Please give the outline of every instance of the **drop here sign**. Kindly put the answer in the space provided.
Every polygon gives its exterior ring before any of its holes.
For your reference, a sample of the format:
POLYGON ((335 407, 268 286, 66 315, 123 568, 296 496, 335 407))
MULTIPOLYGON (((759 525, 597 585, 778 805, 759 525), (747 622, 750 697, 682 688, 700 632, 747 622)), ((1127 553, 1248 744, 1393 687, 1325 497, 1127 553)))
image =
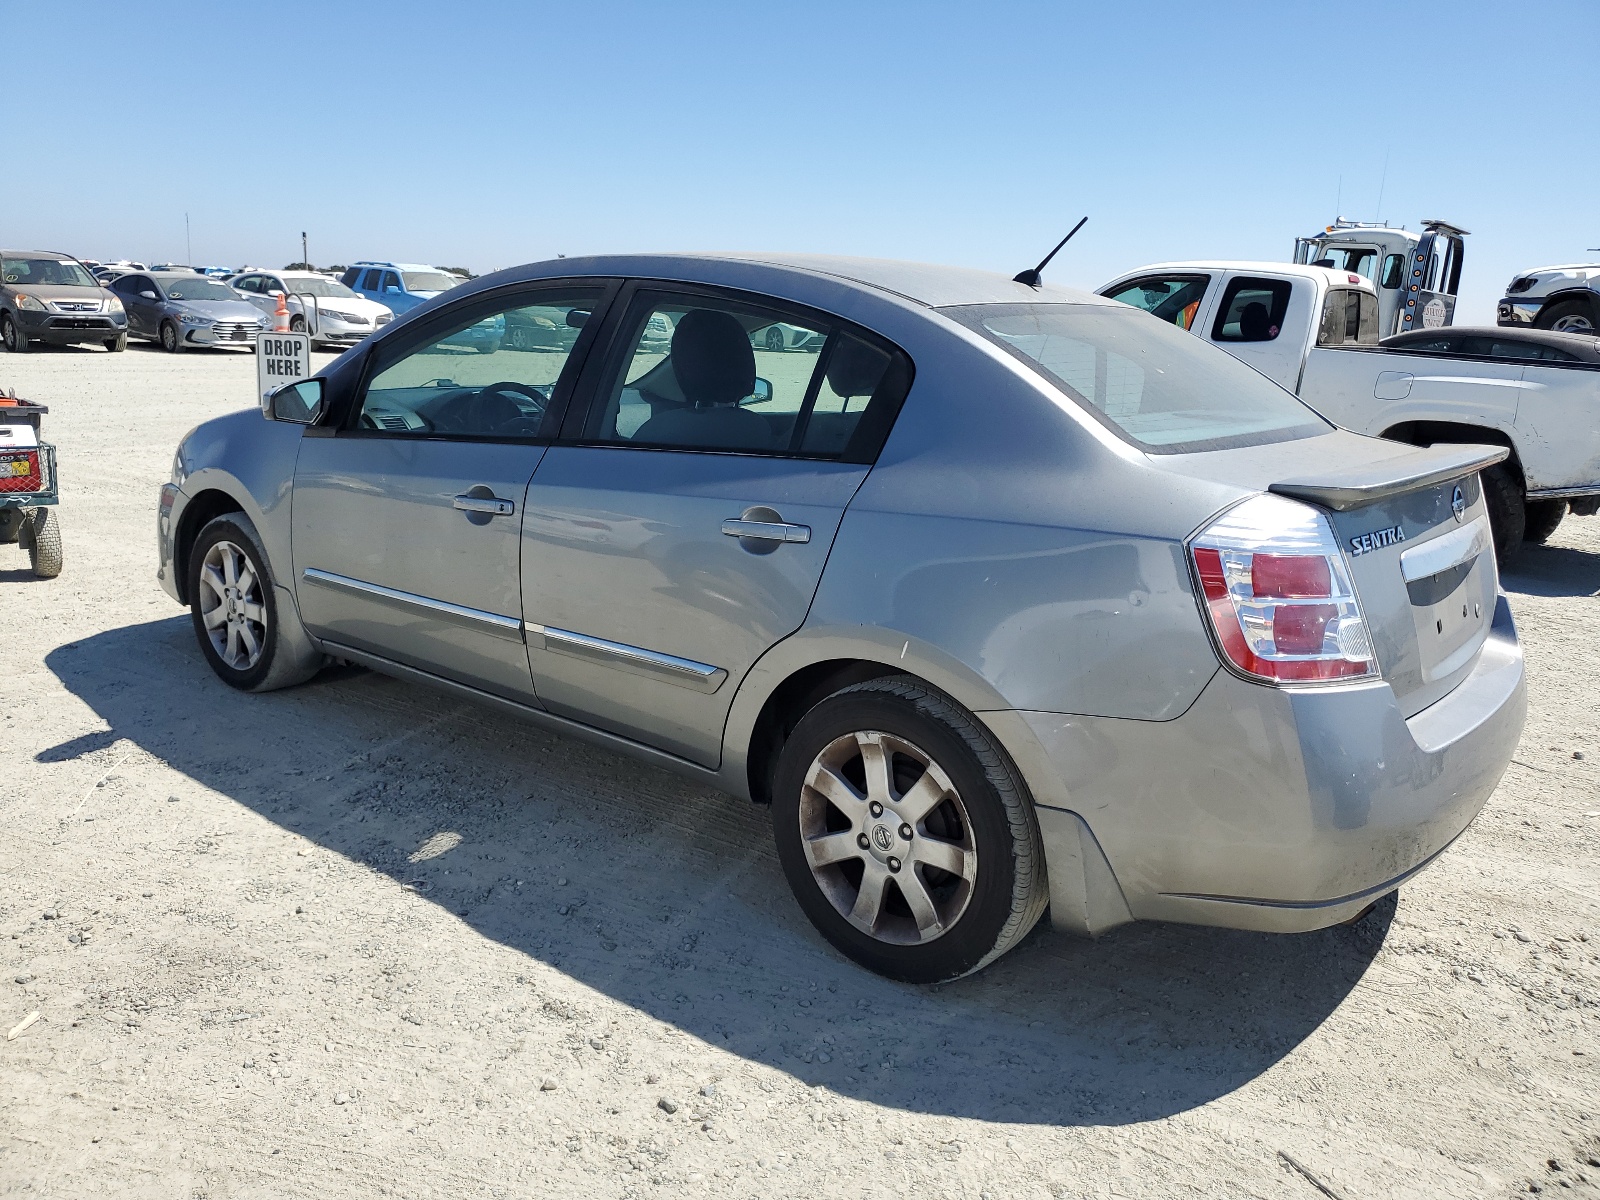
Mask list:
POLYGON ((256 358, 258 374, 258 396, 263 405, 271 392, 286 384, 297 382, 311 377, 310 338, 307 333, 260 333, 256 340, 256 358))

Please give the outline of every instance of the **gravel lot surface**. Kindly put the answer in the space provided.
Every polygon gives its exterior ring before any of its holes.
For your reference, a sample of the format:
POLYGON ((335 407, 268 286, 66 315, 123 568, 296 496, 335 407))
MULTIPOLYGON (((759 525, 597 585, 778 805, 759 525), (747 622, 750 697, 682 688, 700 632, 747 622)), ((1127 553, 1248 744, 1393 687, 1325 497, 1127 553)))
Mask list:
POLYGON ((188 621, 155 584, 154 505, 178 438, 197 421, 251 403, 255 360, 228 350, 170 356, 136 347, 0 355, 0 384, 51 406, 45 433, 61 450, 66 571, 37 582, 16 547, 0 547, 0 1036, 0 1128, 0 1194, 59 1197, 945 1196, 950 1197, 1501 1197, 1533 1191, 1600 1196, 1600 871, 1600 738, 1594 721, 1600 671, 1600 519, 1570 519, 1507 580, 1530 660, 1531 717, 1516 761, 1479 820, 1441 861, 1358 927, 1279 938, 1154 924, 1128 927, 1093 945, 1040 930, 979 978, 928 990, 879 981, 840 959, 811 930, 785 889, 763 812, 432 692, 349 668, 265 697, 232 693, 205 667, 188 621))

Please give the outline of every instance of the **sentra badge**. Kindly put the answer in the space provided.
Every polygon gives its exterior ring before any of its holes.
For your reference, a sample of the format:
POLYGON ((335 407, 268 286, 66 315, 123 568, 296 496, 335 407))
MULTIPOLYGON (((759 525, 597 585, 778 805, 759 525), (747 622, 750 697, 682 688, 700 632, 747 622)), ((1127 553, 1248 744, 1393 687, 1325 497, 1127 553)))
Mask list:
POLYGON ((1350 543, 1353 555, 1358 556, 1405 541, 1405 537, 1401 525, 1396 525, 1351 538, 1350 543))

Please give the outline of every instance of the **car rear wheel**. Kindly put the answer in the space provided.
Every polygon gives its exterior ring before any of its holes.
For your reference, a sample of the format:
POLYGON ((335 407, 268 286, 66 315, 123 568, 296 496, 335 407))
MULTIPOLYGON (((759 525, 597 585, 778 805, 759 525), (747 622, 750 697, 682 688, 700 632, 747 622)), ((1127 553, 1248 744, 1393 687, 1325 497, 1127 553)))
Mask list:
POLYGON ((260 693, 309 680, 323 662, 320 656, 297 651, 294 647, 305 639, 288 637, 279 616, 298 623, 297 613, 282 613, 265 551, 251 522, 239 512, 212 519, 201 531, 188 555, 188 591, 193 625, 202 652, 217 675, 231 687, 260 693))
POLYGON ((977 720, 941 693, 910 677, 894 676, 853 685, 821 701, 801 719, 783 747, 774 780, 772 818, 778 855, 795 896, 811 921, 836 948, 870 970, 907 982, 934 983, 978 970, 1022 940, 1045 909, 1047 894, 1041 845, 1028 791, 1010 761, 977 720))
POLYGON ((1525 525, 1524 538, 1527 543, 1544 544, 1558 527, 1566 514, 1568 507, 1567 500, 1541 500, 1525 502, 1525 525))
POLYGON ((103 344, 108 352, 121 352, 125 350, 127 345, 127 334, 123 333, 113 338, 106 339, 103 344))
POLYGON ((1600 330, 1600 322, 1597 318, 1595 305, 1582 299, 1568 299, 1550 306, 1540 313, 1535 323, 1536 327, 1558 332, 1592 335, 1600 330))
POLYGON ((1483 470, 1481 477, 1495 546, 1497 561, 1502 568, 1514 561, 1520 551, 1526 536, 1527 522, 1527 505, 1521 484, 1516 474, 1502 462, 1483 470))
POLYGON ((24 353, 30 349, 30 342, 27 336, 8 313, 0 317, 0 341, 9 353, 24 353))
POLYGON ((176 324, 169 320, 162 322, 159 332, 160 343, 163 349, 170 353, 178 353, 182 347, 182 341, 176 324))
POLYGON ((782 351, 785 347, 783 331, 776 326, 771 326, 765 336, 765 343, 767 351, 782 351))

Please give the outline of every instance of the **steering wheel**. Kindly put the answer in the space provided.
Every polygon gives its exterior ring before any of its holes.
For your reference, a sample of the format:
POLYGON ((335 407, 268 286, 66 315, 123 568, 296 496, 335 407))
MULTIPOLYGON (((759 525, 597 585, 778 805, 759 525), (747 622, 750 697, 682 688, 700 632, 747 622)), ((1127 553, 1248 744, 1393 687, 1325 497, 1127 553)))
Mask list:
POLYGON ((533 435, 538 433, 542 424, 544 411, 549 401, 549 396, 539 388, 516 381, 502 381, 485 386, 473 394, 474 401, 497 394, 509 394, 519 396, 532 402, 536 410, 534 414, 524 414, 501 422, 491 431, 505 435, 533 435))

